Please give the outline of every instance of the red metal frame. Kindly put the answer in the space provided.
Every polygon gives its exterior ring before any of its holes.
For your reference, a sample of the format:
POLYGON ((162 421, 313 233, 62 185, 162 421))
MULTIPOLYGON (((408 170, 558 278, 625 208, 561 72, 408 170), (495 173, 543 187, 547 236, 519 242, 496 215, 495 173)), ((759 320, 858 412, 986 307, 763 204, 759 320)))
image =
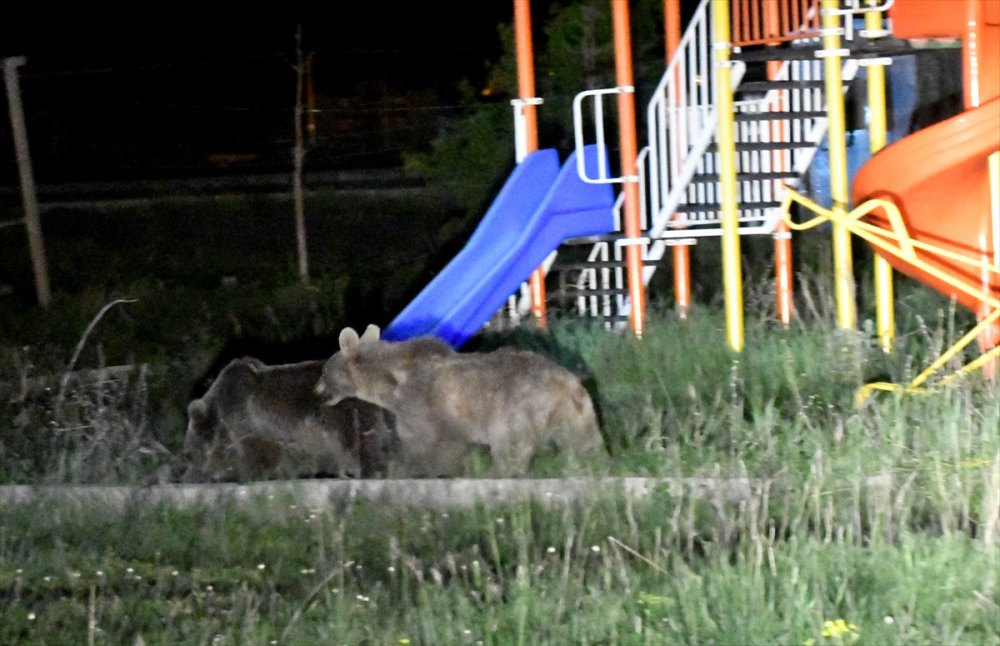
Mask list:
POLYGON ((818 36, 820 28, 819 0, 732 0, 732 46, 744 46, 768 44, 772 45, 791 40, 818 36))

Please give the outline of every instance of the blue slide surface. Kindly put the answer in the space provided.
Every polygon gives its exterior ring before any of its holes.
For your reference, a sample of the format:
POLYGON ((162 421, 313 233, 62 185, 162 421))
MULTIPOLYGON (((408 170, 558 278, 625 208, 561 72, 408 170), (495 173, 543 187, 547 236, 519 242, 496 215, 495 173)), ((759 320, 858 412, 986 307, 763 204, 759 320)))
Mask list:
MULTIPOLYGON (((396 341, 424 335, 435 336, 458 348, 480 329, 555 248, 567 238, 608 233, 614 229, 614 193, 609 184, 586 184, 577 176, 575 152, 560 168, 557 150, 545 149, 531 153, 515 168, 465 246, 455 257, 390 324, 382 334, 383 339, 396 341)), ((585 146, 584 159, 590 175, 595 175, 599 160, 597 146, 585 146)))

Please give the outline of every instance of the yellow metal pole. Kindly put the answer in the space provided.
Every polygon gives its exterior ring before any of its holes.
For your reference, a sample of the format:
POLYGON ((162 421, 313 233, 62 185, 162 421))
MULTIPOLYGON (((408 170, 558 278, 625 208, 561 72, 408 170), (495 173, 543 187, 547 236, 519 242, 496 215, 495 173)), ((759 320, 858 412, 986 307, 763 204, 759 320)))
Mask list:
MULTIPOLYGON (((839 17, 835 13, 839 5, 838 0, 821 0, 821 16, 826 102, 827 102, 830 185, 832 201, 832 210, 841 215, 846 214, 849 197, 846 148, 846 130, 841 68, 842 58, 839 17)), ((842 224, 833 223, 833 243, 835 290, 838 327, 852 329, 856 327, 855 291, 850 233, 842 224)))
MULTIPOLYGON (((894 291, 892 267, 881 255, 875 254, 874 269, 876 308, 876 332, 883 351, 887 353, 891 352, 894 340, 895 329, 894 312, 894 291)), ((875 62, 867 67, 869 129, 870 151, 874 154, 885 147, 887 139, 885 76, 885 65, 875 62)), ((882 27, 882 14, 878 11, 870 11, 865 14, 865 28, 871 32, 878 32, 882 27)), ((867 4, 872 7, 877 6, 878 0, 867 0, 867 4)))
POLYGON ((744 342, 742 284, 735 156, 734 115, 730 54, 731 46, 729 0, 712 0, 713 46, 715 53, 715 77, 716 103, 719 129, 717 138, 719 162, 719 176, 721 199, 723 281, 725 301, 727 338, 731 348, 738 352, 742 350, 744 342))

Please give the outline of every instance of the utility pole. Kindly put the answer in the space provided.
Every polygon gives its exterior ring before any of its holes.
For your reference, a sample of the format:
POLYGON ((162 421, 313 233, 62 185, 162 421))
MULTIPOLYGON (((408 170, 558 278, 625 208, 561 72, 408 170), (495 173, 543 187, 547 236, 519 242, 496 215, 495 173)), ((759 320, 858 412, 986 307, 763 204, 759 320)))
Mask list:
POLYGON ((22 193, 25 226, 26 228, 37 296, 40 305, 47 307, 51 301, 51 295, 35 185, 32 171, 28 141, 23 109, 20 93, 17 68, 27 62, 23 56, 3 59, 4 76, 14 143, 22 193))

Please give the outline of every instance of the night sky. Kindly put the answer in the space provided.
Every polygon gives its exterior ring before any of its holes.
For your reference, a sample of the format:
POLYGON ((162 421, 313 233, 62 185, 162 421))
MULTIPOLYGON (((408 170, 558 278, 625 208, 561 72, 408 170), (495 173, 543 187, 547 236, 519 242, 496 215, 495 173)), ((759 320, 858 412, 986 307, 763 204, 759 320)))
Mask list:
POLYGON ((189 12, 165 14, 145 13, 141 19, 119 14, 105 17, 91 14, 74 19, 62 16, 57 21, 35 19, 4 20, 0 28, 0 56, 27 55, 35 73, 77 73, 120 70, 140 66, 220 62, 248 57, 292 54, 295 25, 302 23, 308 47, 321 52, 345 55, 336 73, 346 81, 380 71, 395 78, 417 72, 419 64, 451 63, 433 74, 430 69, 418 72, 428 78, 454 78, 455 72, 472 73, 479 71, 485 58, 494 57, 500 51, 495 25, 512 19, 512 2, 484 1, 391 3, 375 2, 335 3, 350 8, 349 12, 290 10, 245 12, 237 16, 199 17, 189 12), (392 55, 397 66, 387 66, 377 59, 392 55), (456 21, 456 26, 446 25, 442 19, 446 14, 456 21))
MULTIPOLYGON (((488 64, 500 58, 499 23, 513 21, 510 1, 478 2, 338 3, 324 6, 324 10, 260 10, 227 17, 203 17, 187 12, 71 16, 62 12, 57 20, 37 15, 0 23, 0 56, 27 56, 27 64, 21 71, 21 86, 38 182, 84 181, 128 175, 130 165, 137 176, 160 170, 165 175, 186 175, 185 168, 210 155, 256 155, 259 161, 271 156, 270 145, 286 160, 294 88, 295 26, 302 24, 304 50, 313 54, 313 78, 318 107, 337 128, 357 136, 340 142, 344 166, 385 164, 381 156, 352 152, 362 129, 385 129, 385 118, 420 120, 424 128, 431 118, 446 118, 454 112, 459 81, 467 78, 476 88, 484 85, 488 64), (332 12, 331 6, 350 7, 350 11, 332 12), (458 24, 451 26, 442 19, 448 16, 458 24)), ((7 118, 0 125, 0 186, 17 183, 7 118)), ((254 170, 271 170, 261 161, 254 170)))

